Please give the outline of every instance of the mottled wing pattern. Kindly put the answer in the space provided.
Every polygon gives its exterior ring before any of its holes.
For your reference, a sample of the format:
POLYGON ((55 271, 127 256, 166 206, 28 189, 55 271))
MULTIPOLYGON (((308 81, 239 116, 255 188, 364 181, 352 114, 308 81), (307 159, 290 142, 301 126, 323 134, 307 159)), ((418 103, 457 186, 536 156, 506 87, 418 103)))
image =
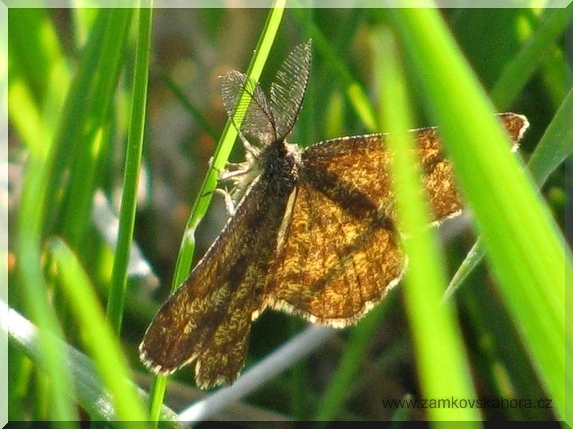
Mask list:
MULTIPOLYGON (((427 192, 435 223, 458 214, 462 208, 462 202, 454 180, 454 176, 451 162, 444 156, 436 127, 413 130, 416 135, 418 146, 418 151, 417 155, 420 160, 424 177, 424 186, 427 192)), ((512 151, 517 150, 517 143, 522 137, 529 124, 524 116, 511 113, 503 113, 496 115, 501 122, 512 142, 512 151)))
POLYGON ((265 301, 269 307, 300 315, 313 322, 339 327, 355 322, 386 295, 388 287, 398 282, 402 274, 405 259, 395 235, 389 171, 389 156, 381 146, 381 135, 335 139, 312 146, 302 152, 296 195, 291 208, 291 222, 286 231, 286 239, 279 249, 267 281, 265 301))
POLYGON ((269 262, 273 258, 276 236, 284 213, 287 198, 278 198, 272 182, 258 177, 254 182, 223 231, 183 284, 169 299, 159 311, 147 331, 140 347, 141 359, 150 370, 157 374, 170 374, 196 358, 196 383, 202 389, 234 381, 243 367, 252 319, 261 307, 262 291, 269 262))
POLYGON ((517 150, 519 141, 523 136, 525 132, 529 127, 529 123, 526 117, 522 115, 509 112, 497 114, 497 116, 503 125, 507 133, 511 139, 513 143, 512 151, 517 150))
MULTIPOLYGON (((287 229, 284 244, 280 246, 267 281, 265 301, 269 307, 300 315, 313 322, 339 327, 354 323, 382 299, 400 279, 404 270, 405 258, 400 248, 394 224, 395 220, 389 166, 391 158, 384 146, 384 134, 335 139, 314 145, 302 151, 296 197, 292 202, 291 223, 287 229)), ((459 193, 453 181, 452 165, 444 156, 435 128, 412 130, 418 143, 418 150, 423 176, 435 222, 457 215, 462 209, 459 193)), ((500 117, 513 141, 518 141, 528 121, 518 115, 503 113, 500 117)))
POLYGON ((342 327, 355 322, 384 297, 388 288, 397 283, 403 273, 404 257, 396 239, 392 223, 386 218, 382 210, 365 213, 363 217, 355 217, 307 183, 301 183, 297 193, 287 240, 277 256, 274 266, 267 280, 267 293, 266 302, 269 307, 302 316, 312 322, 338 327, 342 327))

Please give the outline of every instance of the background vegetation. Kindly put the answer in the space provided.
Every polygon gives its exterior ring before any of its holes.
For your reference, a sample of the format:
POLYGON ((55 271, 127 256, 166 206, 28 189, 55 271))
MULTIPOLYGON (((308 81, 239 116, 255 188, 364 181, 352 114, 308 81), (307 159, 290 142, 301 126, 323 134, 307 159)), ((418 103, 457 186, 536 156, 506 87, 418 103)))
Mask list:
MULTIPOLYGON (((519 152, 541 190, 542 201, 526 191, 529 177, 505 168, 504 159, 491 158, 491 165, 499 165, 499 176, 482 180, 483 188, 462 180, 489 250, 511 249, 489 259, 467 274, 448 304, 451 323, 444 327, 442 317, 433 317, 431 299, 400 286, 357 326, 336 333, 318 351, 262 385, 232 409, 220 410, 214 419, 352 419, 401 420, 456 419, 551 420, 564 418, 564 396, 565 330, 564 305, 566 279, 571 285, 571 258, 557 226, 564 230, 567 204, 571 204, 564 161, 573 148, 570 43, 572 8, 557 10, 509 9, 455 9, 438 11, 460 51, 451 50, 432 16, 409 11, 288 9, 272 23, 267 10, 197 9, 148 11, 79 9, 13 9, 9 10, 10 236, 9 306, 39 328, 37 336, 29 334, 22 319, 10 326, 9 416, 11 420, 146 419, 147 402, 128 380, 148 391, 154 382, 137 358, 137 347, 148 324, 169 292, 184 228, 227 118, 220 99, 217 76, 231 69, 246 70, 258 39, 274 40, 260 81, 265 89, 288 52, 297 44, 313 37, 314 57, 307 97, 291 141, 305 146, 327 138, 380 131, 380 86, 394 53, 407 81, 415 127, 438 124, 452 137, 456 130, 482 128, 478 81, 497 110, 524 113, 532 123, 519 152), (381 402, 388 399, 451 399, 431 395, 451 391, 453 397, 465 391, 473 398, 532 400, 532 405, 459 410, 450 409, 392 408, 381 402), (458 66, 465 58, 477 76, 470 91, 459 92, 467 78, 458 66), (489 210, 500 223, 497 228, 480 213, 489 210), (136 201, 134 250, 129 239, 136 201), (538 399, 553 399, 550 410, 538 407, 538 399), (122 224, 117 251, 114 240, 118 218, 122 224), (439 377, 427 378, 428 362, 439 377), (500 194, 492 194, 487 184, 495 182, 500 194), (420 324, 420 309, 431 308, 420 324), (449 81, 449 90, 439 90, 442 81, 449 81), (551 212, 555 225, 542 216, 551 212), (448 360, 459 353, 455 366, 448 360)), ((267 312, 253 327, 247 367, 251 367, 307 326, 289 315, 267 312)), ((475 241, 475 229, 463 223, 444 225, 449 234, 441 240, 450 279, 475 241)), ((166 404, 176 411, 206 394, 195 391, 191 367, 171 376, 166 404)), ((195 261, 206 250, 226 219, 224 204, 217 196, 196 233, 195 261)), ((460 174, 479 175, 485 171, 476 155, 475 164, 460 162, 460 174)), ((454 157, 467 144, 466 140, 447 144, 454 157)), ((241 160, 243 150, 237 144, 230 159, 241 160)), ((161 399, 161 387, 156 384, 154 398, 161 399)), ((165 407, 161 418, 175 417, 165 407)))

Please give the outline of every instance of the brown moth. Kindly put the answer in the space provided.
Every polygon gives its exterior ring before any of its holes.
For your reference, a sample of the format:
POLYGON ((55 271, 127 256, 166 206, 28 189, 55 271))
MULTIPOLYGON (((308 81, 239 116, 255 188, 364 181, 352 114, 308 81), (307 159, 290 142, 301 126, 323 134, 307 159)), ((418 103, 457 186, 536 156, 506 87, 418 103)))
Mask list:
MULTIPOLYGON (((384 298, 390 289, 399 282, 404 272, 405 258, 396 233, 389 163, 392 159, 384 144, 385 134, 377 134, 339 138, 318 143, 304 149, 286 142, 285 137, 291 132, 302 104, 310 71, 311 41, 297 47, 290 53, 281 67, 267 99, 260 86, 238 71, 232 72, 222 78, 223 101, 230 117, 242 110, 246 114, 239 130, 247 152, 247 161, 226 174, 236 185, 230 196, 237 202, 236 209, 220 234, 180 287, 160 309, 148 329, 140 346, 140 357, 147 368, 159 375, 170 374, 194 360, 197 387, 206 388, 233 382, 244 365, 252 321, 268 308, 298 315, 313 323, 341 328, 355 323, 384 298), (250 103, 239 103, 243 90, 248 93, 250 103), (247 142, 245 135, 254 138, 255 144, 247 142)), ((452 166, 443 153, 436 128, 412 129, 435 222, 461 213, 462 205, 453 177, 452 166)), ((526 118, 513 112, 497 115, 513 142, 517 142, 528 126, 526 118)))

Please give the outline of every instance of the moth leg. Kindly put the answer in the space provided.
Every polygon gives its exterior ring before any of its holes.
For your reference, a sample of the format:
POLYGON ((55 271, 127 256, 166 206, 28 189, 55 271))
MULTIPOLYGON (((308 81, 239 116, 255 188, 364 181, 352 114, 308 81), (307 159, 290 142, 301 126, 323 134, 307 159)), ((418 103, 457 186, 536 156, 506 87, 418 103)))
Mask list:
POLYGON ((214 192, 223 196, 228 214, 232 216, 235 214, 236 208, 235 203, 231 194, 227 189, 221 188, 217 188, 214 192))

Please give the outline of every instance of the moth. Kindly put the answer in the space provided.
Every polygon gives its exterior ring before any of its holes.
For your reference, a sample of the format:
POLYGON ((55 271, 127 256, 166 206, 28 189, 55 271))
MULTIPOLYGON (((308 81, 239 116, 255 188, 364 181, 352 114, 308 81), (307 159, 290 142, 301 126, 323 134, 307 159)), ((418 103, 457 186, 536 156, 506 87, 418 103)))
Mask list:
MULTIPOLYGON (((245 114, 239 131, 246 149, 246 161, 223 175, 234 184, 229 197, 237 203, 234 212, 217 238, 180 287, 160 309, 150 325, 140 346, 140 358, 147 368, 158 375, 167 375, 194 361, 196 385, 203 389, 234 382, 244 365, 252 322, 266 309, 278 310, 303 317, 310 322, 340 328, 354 324, 385 297, 389 290, 399 282, 404 272, 405 260, 396 228, 390 172, 391 155, 385 147, 385 134, 376 134, 346 137, 324 141, 303 149, 284 140, 291 132, 301 108, 310 72, 311 41, 296 47, 280 67, 268 98, 259 85, 240 72, 234 71, 222 77, 222 97, 228 116, 232 119, 237 111, 245 114)), ((422 168, 424 181, 435 222, 458 215, 462 208, 459 193, 454 183, 452 165, 444 155, 436 127, 411 130, 417 142, 417 152, 422 168)), ((497 115, 514 143, 519 140, 528 126, 525 116, 512 113, 497 115)))

